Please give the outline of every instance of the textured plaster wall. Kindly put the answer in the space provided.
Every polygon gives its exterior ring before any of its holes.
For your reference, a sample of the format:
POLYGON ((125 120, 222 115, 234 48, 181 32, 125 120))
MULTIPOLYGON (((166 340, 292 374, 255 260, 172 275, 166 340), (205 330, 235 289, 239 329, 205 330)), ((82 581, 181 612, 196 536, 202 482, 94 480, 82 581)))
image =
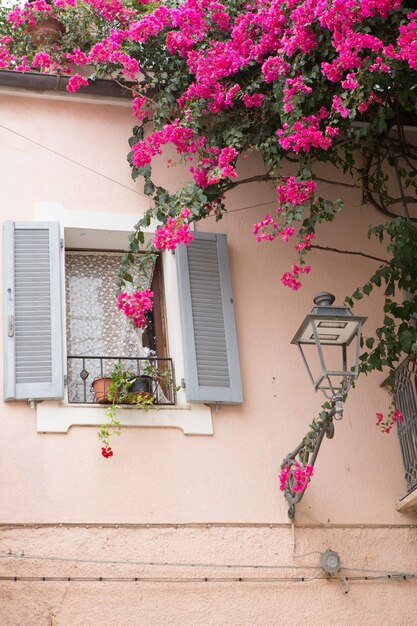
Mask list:
MULTIPOLYGON (((415 528, 336 528, 295 528, 295 554, 306 556, 294 557, 293 531, 287 527, 235 527, 203 528, 56 528, 3 530, 0 534, 0 552, 24 550, 25 554, 100 560, 169 562, 173 563, 279 565, 289 569, 193 568, 22 560, 0 561, 0 574, 44 576, 171 578, 171 582, 0 582, 0 623, 9 626, 93 626, 100 624, 107 626, 180 626, 184 624, 196 626, 251 626, 284 625, 339 626, 365 624, 369 626, 411 626, 415 625, 417 581, 392 580, 368 581, 351 581, 348 595, 340 593, 338 579, 318 579, 310 581, 250 582, 248 578, 268 578, 272 577, 311 578, 316 574, 319 555, 313 552, 331 548, 339 551, 343 567, 409 571, 417 568, 415 528), (213 578, 233 578, 244 577, 247 582, 211 582, 213 578)), ((363 577, 364 572, 343 572, 347 575, 363 577)))
MULTIPOLYGON (((8 403, 0 413, 3 452, 1 460, 0 487, 4 496, 0 518, 6 522, 188 522, 192 521, 271 522, 286 520, 286 505, 277 487, 277 473, 282 457, 298 443, 312 417, 320 410, 321 400, 311 388, 296 348, 289 342, 310 307, 317 291, 332 290, 339 302, 367 279, 376 262, 359 257, 316 251, 311 253, 312 272, 301 291, 294 293, 280 285, 279 278, 295 259, 290 244, 256 244, 251 232, 252 224, 274 207, 275 192, 272 185, 251 184, 237 189, 227 202, 231 213, 218 224, 211 218, 198 228, 227 233, 228 238, 245 403, 238 407, 224 407, 213 413, 214 437, 187 437, 177 430, 130 428, 116 443, 116 456, 109 461, 99 456, 96 427, 72 427, 67 435, 37 434, 35 427, 36 412, 24 403, 8 403)), ((2 219, 34 219, 36 201, 60 202, 68 210, 140 213, 148 202, 129 178, 129 170, 125 160, 131 121, 129 109, 22 98, 0 97, 2 123, 7 127, 79 163, 77 164, 0 128, 1 188, 0 209, 2 219), (86 166, 114 180, 106 179, 80 165, 86 166)), ((384 373, 360 380, 348 399, 344 420, 337 425, 334 441, 325 440, 316 468, 314 483, 298 510, 301 520, 316 522, 379 522, 396 523, 405 518, 394 509, 405 488, 397 436, 380 435, 374 424, 375 411, 387 408, 389 395, 379 387, 384 373)), ((320 244, 358 250, 369 244, 365 234, 370 222, 378 218, 369 207, 361 207, 359 192, 347 197, 347 207, 334 224, 320 230, 320 244)), ((160 157, 156 179, 169 186, 187 179, 181 168, 165 169, 166 153, 160 157)), ((372 314, 380 303, 379 294, 357 307, 359 313, 369 315, 368 329, 377 323, 372 314)), ((242 176, 262 170, 259 162, 249 159, 242 162, 242 176)), ((326 193, 336 196, 341 190, 327 186, 326 193)), ((371 243, 371 251, 382 254, 379 244, 371 243)))
MULTIPOLYGON (((292 558, 292 534, 286 526, 256 528, 255 524, 287 524, 287 507, 278 487, 278 471, 282 458, 299 443, 309 423, 320 409, 321 398, 312 391, 296 348, 289 343, 318 291, 331 290, 340 301, 368 278, 376 263, 360 257, 315 251, 310 255, 313 271, 298 294, 282 288, 278 279, 294 260, 290 244, 256 244, 251 233, 252 224, 274 208, 275 192, 272 186, 253 184, 235 190, 227 202, 230 213, 220 224, 209 218, 199 229, 226 233, 228 238, 245 403, 238 407, 223 407, 213 414, 214 436, 186 436, 178 429, 130 428, 115 443, 115 455, 110 461, 100 457, 96 427, 72 427, 67 434, 36 434, 36 412, 23 403, 3 403, 0 412, 0 523, 38 523, 39 528, 7 530, 1 534, 1 553, 22 549, 26 553, 120 559, 293 564, 316 564, 318 556, 292 558), (177 529, 125 529, 122 524, 235 523, 237 527, 177 529), (47 523, 120 524, 118 529, 41 527, 47 523)), ((417 624, 416 582, 356 582, 347 596, 339 594, 336 580, 302 583, 145 583, 135 586, 118 583, 0 583, 0 624, 7 626, 68 625, 251 624, 373 624, 417 624)), ((297 512, 297 524, 342 524, 343 529, 297 529, 297 554, 333 547, 350 566, 417 571, 414 516, 397 513, 395 504, 406 493, 397 435, 381 435, 375 427, 374 412, 388 408, 389 396, 381 387, 383 372, 360 380, 347 401, 344 420, 336 424, 335 439, 324 441, 313 480, 297 512)), ((36 202, 57 202, 72 210, 141 214, 147 205, 139 184, 132 184, 125 158, 132 119, 126 108, 0 96, 1 124, 69 158, 64 158, 0 128, 0 210, 2 219, 34 220, 36 202)), ((360 192, 347 196, 346 209, 333 224, 320 229, 320 245, 360 251, 366 245, 372 254, 384 254, 379 245, 366 239, 367 225, 381 218, 368 207, 361 206, 360 192)), ((62 563, 0 560, 0 573, 16 574, 123 574, 125 568, 62 563)), ((162 167, 170 152, 160 156, 156 179, 169 186, 187 179, 180 167, 168 171, 162 167)), ((369 331, 378 323, 379 294, 357 306, 358 313, 369 316, 369 331)), ((251 157, 242 163, 242 175, 259 173, 263 166, 251 157)), ((327 185, 324 192, 337 198, 341 190, 327 185)))

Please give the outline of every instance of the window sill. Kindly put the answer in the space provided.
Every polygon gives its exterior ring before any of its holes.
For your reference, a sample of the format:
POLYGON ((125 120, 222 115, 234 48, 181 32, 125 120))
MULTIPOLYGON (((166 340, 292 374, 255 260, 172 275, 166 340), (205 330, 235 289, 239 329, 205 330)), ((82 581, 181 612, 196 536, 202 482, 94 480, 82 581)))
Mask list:
MULTIPOLYGON (((213 435, 213 426, 210 406, 202 404, 190 403, 192 404, 163 407, 152 407, 147 411, 129 406, 120 407, 117 411, 117 416, 122 426, 177 428, 187 435, 213 435)), ((66 433, 71 426, 99 426, 106 421, 105 411, 107 407, 90 404, 70 404, 58 401, 42 401, 37 406, 37 432, 44 433, 66 433)))
POLYGON ((417 488, 410 493, 398 502, 397 507, 397 511, 401 512, 405 512, 416 511, 417 513, 417 488))

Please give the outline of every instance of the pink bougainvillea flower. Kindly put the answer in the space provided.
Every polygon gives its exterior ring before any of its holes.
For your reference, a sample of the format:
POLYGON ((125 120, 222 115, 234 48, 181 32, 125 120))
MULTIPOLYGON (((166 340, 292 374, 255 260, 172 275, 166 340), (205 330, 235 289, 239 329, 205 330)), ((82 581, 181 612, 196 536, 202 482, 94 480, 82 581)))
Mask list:
POLYGON ((87 86, 88 84, 88 79, 78 74, 73 74, 69 79, 67 87, 67 91, 73 93, 77 91, 81 86, 87 86))
POLYGON ((242 100, 246 108, 257 108, 261 107, 264 99, 264 95, 262 94, 254 94, 252 95, 246 94, 242 97, 242 100))
POLYGON ((154 295, 152 291, 147 289, 142 291, 137 291, 131 294, 123 292, 118 295, 117 302, 118 309, 122 311, 133 322, 134 326, 142 329, 146 328, 148 321, 146 314, 152 311, 153 305, 152 299, 154 295))
POLYGON ((299 290, 300 289, 302 285, 291 272, 285 272, 280 279, 284 286, 286 286, 290 288, 295 291, 299 290))
POLYGON ((295 245, 295 249, 299 251, 308 248, 312 245, 311 240, 315 238, 315 234, 313 233, 304 233, 303 236, 302 241, 301 241, 295 245))
POLYGON ((188 245, 194 238, 189 226, 188 219, 191 215, 191 210, 187 207, 182 209, 177 217, 169 217, 165 225, 157 228, 153 240, 153 244, 154 248, 164 251, 172 251, 181 243, 188 245))
POLYGON ((300 266, 293 264, 291 269, 292 273, 296 275, 303 274, 303 273, 307 274, 311 272, 311 266, 308 265, 300 266))
POLYGON ((294 493, 298 493, 304 491, 307 487, 310 479, 313 474, 314 470, 313 466, 310 464, 305 464, 298 462, 291 465, 286 464, 280 472, 279 477, 281 491, 285 491, 289 479, 292 478, 291 491, 294 493))
POLYGON ((150 112, 149 108, 145 108, 148 101, 146 97, 138 96, 132 99, 132 111, 134 115, 137 119, 141 121, 145 116, 149 116, 151 112, 150 112))
POLYGON ((404 416, 402 412, 398 409, 391 409, 385 419, 383 413, 379 412, 376 413, 376 425, 380 428, 381 432, 388 434, 392 429, 395 423, 401 424, 404 420, 404 416))
POLYGON ((300 205, 304 204, 309 200, 316 189, 316 184, 311 180, 297 180, 292 176, 281 179, 281 183, 277 185, 277 190, 278 200, 280 204, 289 203, 295 205, 300 205))

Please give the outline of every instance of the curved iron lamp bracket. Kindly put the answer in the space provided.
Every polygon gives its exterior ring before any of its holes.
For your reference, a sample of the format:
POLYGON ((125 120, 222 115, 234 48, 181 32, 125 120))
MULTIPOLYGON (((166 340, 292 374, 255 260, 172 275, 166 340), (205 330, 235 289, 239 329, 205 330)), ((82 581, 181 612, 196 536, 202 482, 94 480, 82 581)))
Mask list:
MULTIPOLYGON (((281 465, 281 470, 288 466, 292 467, 298 460, 313 467, 319 452, 324 436, 330 439, 334 437, 334 425, 333 420, 340 420, 343 416, 343 403, 346 397, 346 393, 335 394, 332 400, 332 405, 330 409, 321 413, 319 417, 311 425, 311 429, 304 438, 302 442, 290 453, 286 456, 281 465)), ((286 481, 284 495, 289 504, 288 517, 293 520, 295 513, 295 507, 303 498, 306 488, 301 491, 295 492, 293 488, 294 483, 292 474, 290 473, 286 481)))

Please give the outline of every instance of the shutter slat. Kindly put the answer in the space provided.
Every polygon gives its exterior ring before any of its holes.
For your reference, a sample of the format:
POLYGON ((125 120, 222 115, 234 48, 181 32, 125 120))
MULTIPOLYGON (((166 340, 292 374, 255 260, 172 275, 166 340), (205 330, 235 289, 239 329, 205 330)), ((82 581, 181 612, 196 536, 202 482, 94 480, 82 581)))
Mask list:
POLYGON ((239 403, 243 401, 240 377, 240 373, 228 262, 226 236, 203 233, 194 233, 194 240, 186 247, 182 245, 178 247, 177 254, 180 288, 180 299, 183 330, 187 400, 189 401, 239 403))
POLYGON ((46 353, 41 357, 27 346, 25 330, 30 326, 33 341, 46 347, 43 342, 45 338, 44 324, 50 329, 51 325, 51 313, 49 297, 37 299, 37 307, 21 310, 21 297, 30 298, 35 302, 39 295, 37 287, 41 283, 47 286, 49 293, 50 287, 50 254, 49 233, 48 229, 41 236, 34 238, 30 230, 15 230, 15 254, 14 258, 15 268, 15 314, 18 321, 15 327, 16 375, 16 386, 29 378, 41 378, 46 383, 52 384, 52 347, 49 341, 47 345, 46 353), (38 247, 35 253, 31 248, 35 239, 38 247), (26 260, 29 256, 30 266, 26 260))
POLYGON ((6 307, 6 318, 14 317, 14 336, 9 336, 7 322, 5 326, 6 364, 10 371, 5 384, 5 399, 30 399, 61 398, 63 394, 63 359, 62 342, 60 268, 60 242, 59 225, 55 223, 19 223, 7 222, 4 228, 5 243, 4 248, 5 259, 6 307))
MULTIPOLYGON (((223 374, 225 385, 230 383, 228 355, 224 352, 225 338, 224 320, 217 251, 217 242, 213 241, 199 249, 199 245, 191 244, 188 249, 188 261, 190 278, 191 298, 191 305, 195 339, 197 370, 198 384, 203 386, 212 384, 211 370, 218 368, 223 374), (205 343, 198 341, 201 336, 209 337, 215 357, 215 365, 210 364, 205 351, 205 343), (210 298, 208 305, 204 304, 207 298, 206 288, 207 284, 211 285, 210 298)), ((213 363, 213 352, 209 358, 213 363)))

